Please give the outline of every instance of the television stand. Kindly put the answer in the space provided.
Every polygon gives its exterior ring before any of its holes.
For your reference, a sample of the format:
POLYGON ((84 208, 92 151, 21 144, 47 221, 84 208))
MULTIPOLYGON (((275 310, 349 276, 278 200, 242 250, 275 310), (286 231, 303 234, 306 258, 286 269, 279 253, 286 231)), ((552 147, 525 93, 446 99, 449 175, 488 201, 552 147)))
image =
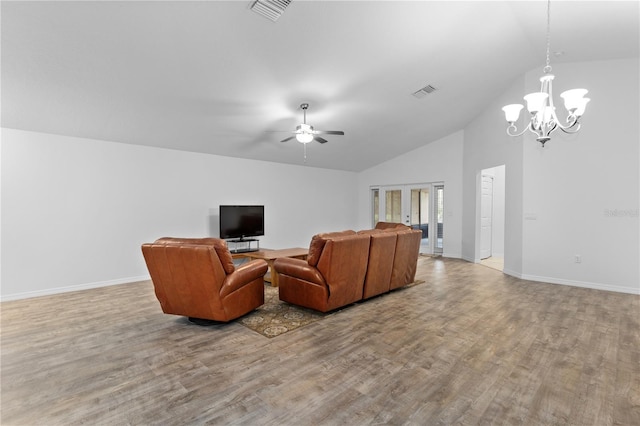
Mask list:
POLYGON ((236 239, 227 240, 230 246, 228 250, 232 253, 243 253, 259 251, 260 250, 259 241, 258 239, 247 239, 242 238, 236 239), (252 242, 256 242, 256 247, 252 247, 252 242), (231 244, 234 244, 233 248, 232 249, 231 244))

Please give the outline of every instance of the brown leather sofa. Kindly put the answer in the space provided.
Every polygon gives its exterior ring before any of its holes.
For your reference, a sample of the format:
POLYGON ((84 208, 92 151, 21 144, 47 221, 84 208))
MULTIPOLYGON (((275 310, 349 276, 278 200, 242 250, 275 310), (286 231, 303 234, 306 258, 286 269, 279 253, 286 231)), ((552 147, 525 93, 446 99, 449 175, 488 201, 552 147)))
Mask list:
POLYGON ((279 274, 279 298, 283 301, 323 312, 327 312, 358 301, 362 299, 362 288, 367 268, 369 252, 370 237, 366 235, 359 235, 352 231, 319 234, 314 236, 311 241, 307 260, 287 258, 279 258, 274 263, 274 267, 279 274))
POLYGON ((297 259, 281 258, 274 261, 274 267, 280 276, 279 293, 280 300, 324 312, 330 311, 355 302, 385 293, 413 282, 415 278, 421 235, 421 231, 412 229, 402 224, 393 224, 372 230, 335 232, 315 235, 311 241, 307 261, 297 259))
POLYGON ((371 239, 369 259, 369 265, 363 291, 363 298, 366 299, 402 287, 415 281, 415 277, 422 233, 418 230, 414 230, 403 224, 379 222, 373 230, 360 231, 359 233, 370 235, 371 239))
POLYGON ((225 241, 217 238, 161 238, 152 243, 142 244, 142 250, 154 287, 156 296, 164 313, 189 317, 191 321, 208 320, 228 322, 250 312, 264 303, 264 276, 267 271, 267 263, 263 260, 253 260, 236 268, 225 241))

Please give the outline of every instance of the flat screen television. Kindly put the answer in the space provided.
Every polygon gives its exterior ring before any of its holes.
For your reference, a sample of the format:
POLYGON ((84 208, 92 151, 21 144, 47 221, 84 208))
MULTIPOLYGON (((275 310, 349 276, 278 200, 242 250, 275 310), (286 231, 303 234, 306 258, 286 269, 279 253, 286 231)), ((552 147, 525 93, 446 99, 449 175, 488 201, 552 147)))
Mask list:
POLYGON ((255 237, 264 235, 264 206, 260 205, 220 205, 219 213, 220 225, 220 238, 225 239, 232 239, 243 240, 247 238, 255 237))

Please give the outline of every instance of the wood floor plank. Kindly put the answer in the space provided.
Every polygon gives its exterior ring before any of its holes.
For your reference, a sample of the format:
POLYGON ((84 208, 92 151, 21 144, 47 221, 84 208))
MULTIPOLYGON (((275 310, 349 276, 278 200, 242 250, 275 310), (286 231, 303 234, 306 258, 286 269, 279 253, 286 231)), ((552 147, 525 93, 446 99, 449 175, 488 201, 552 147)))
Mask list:
POLYGON ((182 317, 163 315, 148 281, 0 304, 0 424, 7 425, 153 424, 328 425, 346 424, 439 425, 517 424, 528 425, 640 425, 640 296, 615 293, 519 280, 490 268, 458 260, 421 257, 417 277, 426 282, 341 309, 312 324, 269 340, 236 322, 205 327, 195 326, 182 317))

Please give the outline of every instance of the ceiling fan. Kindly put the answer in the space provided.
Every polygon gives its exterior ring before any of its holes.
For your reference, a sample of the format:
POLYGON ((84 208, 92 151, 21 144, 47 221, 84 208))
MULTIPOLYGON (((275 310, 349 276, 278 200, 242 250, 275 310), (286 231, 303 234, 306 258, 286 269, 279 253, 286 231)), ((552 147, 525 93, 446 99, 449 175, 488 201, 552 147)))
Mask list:
POLYGON ((303 123, 298 125, 293 133, 294 135, 280 141, 285 142, 295 138, 300 143, 306 144, 314 140, 323 144, 329 141, 317 135, 344 135, 344 131, 332 131, 314 130, 313 126, 306 123, 306 112, 309 106, 309 103, 303 103, 299 106, 303 111, 304 116, 303 123))

